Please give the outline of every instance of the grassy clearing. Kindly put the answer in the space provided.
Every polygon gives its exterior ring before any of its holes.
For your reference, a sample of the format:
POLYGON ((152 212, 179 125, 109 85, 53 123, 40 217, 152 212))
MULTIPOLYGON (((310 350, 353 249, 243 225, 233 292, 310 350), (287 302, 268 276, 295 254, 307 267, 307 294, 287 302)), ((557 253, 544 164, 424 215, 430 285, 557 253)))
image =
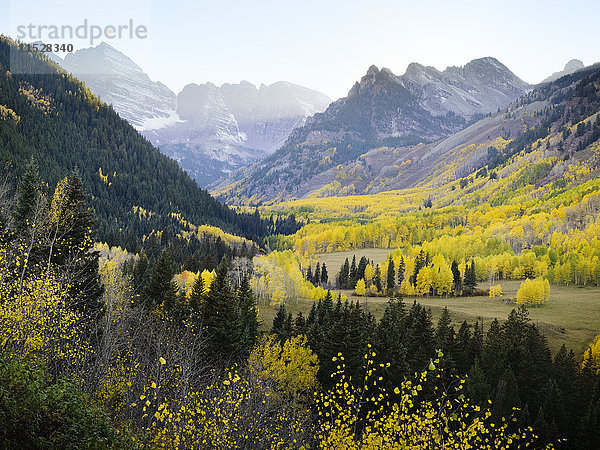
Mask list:
MULTIPOLYGON (((530 317, 547 337, 551 349, 554 354, 564 344, 575 351, 580 356, 593 338, 600 333, 600 287, 580 287, 552 285, 549 302, 540 307, 530 309, 530 317)), ((493 319, 504 320, 516 305, 505 303, 502 299, 515 298, 521 281, 499 281, 505 295, 501 298, 477 297, 451 297, 445 298, 431 297, 405 298, 407 306, 415 300, 431 308, 432 316, 435 324, 444 307, 449 307, 455 327, 457 330, 463 320, 467 320, 471 326, 477 320, 482 320, 486 329, 493 319)), ((365 249, 354 251, 315 255, 318 260, 327 263, 332 280, 347 256, 350 260, 355 253, 359 260, 362 255, 377 262, 384 261, 389 249, 365 249)), ((387 298, 364 298, 354 296, 352 291, 343 291, 351 301, 359 300, 379 319, 383 312, 387 298)), ((275 308, 268 305, 260 305, 260 317, 263 322, 263 329, 269 329, 275 314, 275 308)), ((306 316, 313 302, 301 299, 285 306, 296 315, 299 310, 306 316)), ((481 289, 489 286, 484 283, 480 283, 481 289)))
POLYGON ((393 249, 374 249, 360 249, 342 252, 316 254, 312 257, 322 263, 325 263, 328 268, 330 279, 334 280, 346 258, 348 258, 350 263, 351 263, 353 255, 355 254, 357 265, 362 256, 363 256, 375 262, 375 264, 384 262, 386 260, 387 256, 393 249))

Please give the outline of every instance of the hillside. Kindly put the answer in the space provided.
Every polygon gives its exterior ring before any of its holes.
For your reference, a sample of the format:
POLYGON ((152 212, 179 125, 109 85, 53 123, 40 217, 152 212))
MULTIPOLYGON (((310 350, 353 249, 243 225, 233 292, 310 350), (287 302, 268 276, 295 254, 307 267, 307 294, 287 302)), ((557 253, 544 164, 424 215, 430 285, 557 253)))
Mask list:
POLYGON ((529 86, 493 57, 471 61, 462 68, 451 67, 442 72, 416 64, 411 64, 404 75, 396 76, 389 69, 372 66, 361 80, 355 84, 346 97, 335 102, 322 114, 317 114, 308 120, 305 126, 294 131, 284 145, 272 156, 248 170, 214 188, 215 192, 222 192, 230 200, 249 198, 267 200, 278 198, 302 197, 334 180, 326 171, 352 161, 374 148, 412 146, 422 142, 432 142, 454 134, 464 128, 467 123, 507 105, 528 90, 529 86))
MULTIPOLYGON (((597 168, 597 157, 593 151, 583 151, 599 139, 599 127, 594 117, 600 109, 597 82, 600 70, 596 65, 584 70, 568 75, 528 93, 502 110, 480 120, 468 127, 438 141, 409 146, 380 145, 345 163, 330 167, 303 181, 294 191, 294 197, 370 194, 392 190, 417 187, 434 187, 460 180, 474 173, 478 176, 507 177, 527 163, 554 157, 550 165, 534 175, 539 183, 548 183, 559 179, 572 164, 581 164, 593 170, 597 168)), ((244 201, 246 184, 250 186, 257 174, 253 174, 250 178, 242 182, 226 195, 233 200, 244 201)), ((268 194, 262 199, 273 199, 268 194)))
POLYGON ((182 227, 170 214, 178 213, 186 220, 197 225, 206 224, 218 226, 227 231, 253 238, 262 236, 264 224, 254 216, 237 214, 214 199, 179 168, 176 162, 163 155, 138 133, 110 107, 100 101, 80 82, 41 55, 21 52, 10 39, 2 37, 0 43, 0 154, 5 167, 15 178, 21 175, 27 162, 34 157, 40 167, 40 175, 49 186, 55 186, 57 182, 74 170, 78 171, 92 199, 92 205, 98 218, 98 238, 111 244, 135 248, 141 237, 155 229, 175 232, 182 227))

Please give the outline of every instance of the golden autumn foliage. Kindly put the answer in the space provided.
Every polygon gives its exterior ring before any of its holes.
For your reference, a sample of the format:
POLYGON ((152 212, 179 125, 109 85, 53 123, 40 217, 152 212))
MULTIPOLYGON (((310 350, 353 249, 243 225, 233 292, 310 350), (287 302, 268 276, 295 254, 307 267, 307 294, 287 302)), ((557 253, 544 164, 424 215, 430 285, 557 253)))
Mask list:
POLYGON ((518 291, 516 300, 517 304, 521 304, 529 306, 536 306, 547 302, 549 298, 550 288, 549 281, 546 279, 537 278, 535 279, 527 279, 521 283, 521 285, 518 291))

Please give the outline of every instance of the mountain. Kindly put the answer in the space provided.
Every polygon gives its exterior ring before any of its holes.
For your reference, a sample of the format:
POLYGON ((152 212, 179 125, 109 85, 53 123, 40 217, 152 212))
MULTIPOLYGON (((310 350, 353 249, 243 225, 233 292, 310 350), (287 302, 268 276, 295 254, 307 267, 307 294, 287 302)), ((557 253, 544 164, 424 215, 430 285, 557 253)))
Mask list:
POLYGON ((498 110, 528 91, 530 87, 496 59, 487 57, 471 61, 463 67, 450 67, 443 71, 413 63, 402 76, 396 76, 388 69, 371 66, 361 80, 354 85, 346 97, 331 104, 325 112, 309 118, 304 126, 295 130, 276 153, 248 170, 239 172, 213 189, 230 200, 243 198, 270 199, 302 196, 329 182, 326 171, 352 161, 371 150, 380 147, 400 147, 438 140, 462 130, 468 122, 498 110))
POLYGON ((218 87, 210 83, 199 85, 190 83, 177 95, 160 82, 154 82, 128 56, 105 43, 95 47, 79 50, 72 54, 67 54, 64 60, 52 54, 51 58, 79 79, 104 102, 112 105, 117 112, 162 151, 176 160, 202 186, 217 181, 232 171, 261 159, 272 153, 283 144, 293 129, 304 124, 307 117, 324 110, 332 100, 322 93, 287 82, 280 82, 258 88, 250 83, 228 84, 218 87))
MULTIPOLYGON (((508 180, 500 185, 517 189, 525 183, 540 186, 556 182, 559 187, 562 178, 580 177, 588 173, 590 178, 598 175, 600 164, 600 65, 595 65, 540 86, 524 95, 500 111, 479 120, 464 129, 438 141, 408 146, 383 146, 369 150, 356 158, 322 171, 299 185, 296 191, 297 199, 312 196, 322 197, 361 194, 372 194, 399 189, 436 187, 453 184, 453 188, 464 188, 475 178, 486 177, 490 182, 508 180)), ((254 182, 252 176, 221 192, 232 202, 254 202, 270 198, 246 195, 245 184, 254 182)), ((496 194, 499 198, 507 193, 503 191, 496 194)), ((250 189, 259 189, 257 184, 250 189)))
POLYGON ((257 239, 265 235, 267 225, 254 215, 236 213, 213 198, 178 167, 176 162, 162 154, 155 148, 109 106, 102 102, 80 82, 40 53, 20 52, 9 38, 0 37, 0 153, 4 170, 8 167, 10 175, 18 177, 23 173, 26 164, 33 156, 38 164, 41 177, 51 189, 63 178, 74 171, 78 171, 88 192, 98 220, 98 239, 113 245, 122 245, 135 252, 142 238, 155 230, 173 236, 191 223, 197 225, 208 224, 220 227, 226 231, 257 239))
POLYGON ((575 72, 584 68, 583 62, 577 59, 571 59, 565 66, 563 70, 554 73, 542 81, 540 84, 549 83, 558 79, 563 76, 571 74, 575 72))
POLYGON ((324 110, 331 100, 323 94, 291 83, 280 82, 258 88, 249 82, 244 81, 238 84, 224 84, 220 88, 211 83, 186 85, 177 97, 177 113, 178 121, 160 129, 142 131, 161 151, 177 160, 184 169, 202 186, 220 180, 230 172, 261 159, 272 153, 283 144, 293 129, 303 125, 307 117, 324 110))
POLYGON ((85 83, 88 88, 93 92, 104 102, 112 105, 115 110, 138 130, 150 129, 164 124, 175 119, 176 97, 174 93, 162 83, 151 81, 147 74, 127 56, 106 43, 102 43, 95 47, 77 50, 76 52, 67 54, 62 62, 55 54, 54 59, 66 70, 85 83))

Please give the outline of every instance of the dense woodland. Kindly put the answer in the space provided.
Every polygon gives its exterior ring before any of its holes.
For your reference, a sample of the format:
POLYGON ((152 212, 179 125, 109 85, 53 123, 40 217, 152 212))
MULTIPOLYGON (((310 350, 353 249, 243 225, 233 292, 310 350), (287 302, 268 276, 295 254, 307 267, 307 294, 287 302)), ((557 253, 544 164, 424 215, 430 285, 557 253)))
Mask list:
POLYGON ((26 164, 35 156, 42 177, 50 188, 71 171, 77 171, 91 196, 91 200, 98 222, 95 232, 101 241, 139 251, 141 238, 155 230, 165 231, 174 235, 181 229, 181 225, 171 214, 180 214, 196 225, 209 224, 258 241, 268 234, 268 224, 257 215, 238 214, 215 200, 180 169, 175 161, 163 155, 107 105, 101 102, 80 82, 38 53, 21 52, 11 40, 0 37, 0 103, 4 111, 10 111, 11 120, 0 120, 0 157, 3 163, 4 176, 19 176, 24 173, 26 164))

